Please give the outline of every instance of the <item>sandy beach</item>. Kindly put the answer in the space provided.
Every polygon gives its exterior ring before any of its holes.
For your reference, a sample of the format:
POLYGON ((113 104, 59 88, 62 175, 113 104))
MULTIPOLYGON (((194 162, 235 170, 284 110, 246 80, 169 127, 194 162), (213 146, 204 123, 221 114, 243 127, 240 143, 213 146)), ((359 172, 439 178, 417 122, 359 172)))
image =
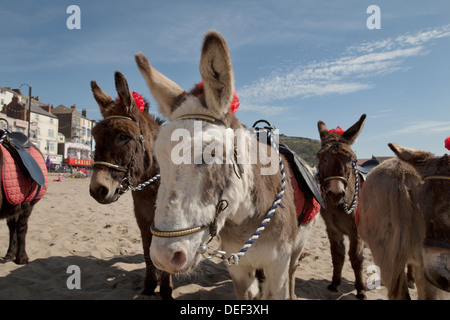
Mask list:
MULTIPOLYGON (((118 299, 122 300, 143 299, 159 299, 159 296, 149 297, 141 295, 145 271, 140 235, 134 216, 131 194, 125 194, 115 203, 108 205, 98 204, 89 194, 89 179, 72 179, 66 176, 63 182, 49 182, 48 192, 36 206, 30 218, 27 239, 27 252, 30 259, 28 265, 20 265, 0 259, 0 299, 118 299), (66 271, 72 265, 78 266, 81 274, 81 289, 69 289, 66 283, 71 274, 66 271)), ((332 267, 329 245, 323 220, 319 216, 296 272, 296 294, 298 299, 354 300, 356 292, 353 287, 354 275, 347 256, 343 271, 343 282, 339 288, 340 293, 332 293, 326 288, 331 279, 332 267)), ((174 298, 179 300, 220 299, 235 300, 233 287, 225 265, 218 258, 203 263, 193 276, 174 277, 174 298)), ((0 255, 4 256, 8 246, 8 230, 5 220, 0 225, 0 255)), ((367 291, 368 300, 387 299, 385 287, 367 291)), ((373 264, 370 250, 365 248, 365 270, 373 264)), ((413 299, 418 298, 414 289, 411 293, 413 299)))

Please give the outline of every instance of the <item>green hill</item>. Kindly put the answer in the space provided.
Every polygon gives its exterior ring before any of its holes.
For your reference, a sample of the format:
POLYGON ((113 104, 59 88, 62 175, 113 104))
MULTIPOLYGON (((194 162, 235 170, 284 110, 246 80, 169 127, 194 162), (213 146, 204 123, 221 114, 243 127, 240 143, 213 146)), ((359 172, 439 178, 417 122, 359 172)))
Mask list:
POLYGON ((279 138, 280 142, 285 144, 292 150, 300 157, 311 166, 316 166, 317 168, 318 162, 317 153, 320 149, 320 141, 308 138, 296 137, 291 137, 281 134, 280 133, 279 138))

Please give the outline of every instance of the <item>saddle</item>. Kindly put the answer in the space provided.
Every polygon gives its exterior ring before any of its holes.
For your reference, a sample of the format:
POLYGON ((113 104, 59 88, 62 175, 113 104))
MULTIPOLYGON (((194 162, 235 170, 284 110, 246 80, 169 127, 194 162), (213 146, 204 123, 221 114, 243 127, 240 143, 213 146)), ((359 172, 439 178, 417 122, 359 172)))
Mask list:
POLYGON ((379 165, 379 161, 374 157, 372 157, 372 159, 366 161, 362 164, 361 165, 357 165, 357 169, 359 174, 363 181, 365 181, 368 175, 372 169, 379 165))
POLYGON ((41 198, 46 192, 48 182, 46 166, 42 154, 37 150, 23 133, 19 132, 7 132, 1 148, 3 161, 2 166, 2 182, 6 197, 11 204, 15 205, 25 201, 29 201, 41 198))
MULTIPOLYGON (((286 145, 277 141, 278 145, 279 151, 286 159, 289 163, 291 170, 291 182, 294 192, 294 200, 297 212, 297 220, 299 225, 305 223, 312 221, 317 213, 319 212, 321 207, 325 208, 325 202, 322 197, 316 181, 304 162, 299 156, 286 145)), ((270 130, 274 128, 265 120, 259 120, 252 126, 256 130, 256 134, 258 141, 264 142, 270 145, 270 141, 261 141, 264 136, 257 132, 261 129, 255 126, 260 122, 264 122, 269 125, 263 129, 270 130)))

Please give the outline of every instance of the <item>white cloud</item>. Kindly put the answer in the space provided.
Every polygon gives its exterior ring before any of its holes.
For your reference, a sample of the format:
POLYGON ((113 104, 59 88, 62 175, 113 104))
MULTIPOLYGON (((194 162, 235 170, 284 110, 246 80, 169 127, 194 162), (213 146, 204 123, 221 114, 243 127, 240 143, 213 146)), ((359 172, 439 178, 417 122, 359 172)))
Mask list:
POLYGON ((262 78, 249 85, 244 86, 238 90, 241 101, 249 101, 260 104, 269 104, 273 102, 291 98, 304 98, 334 94, 345 94, 373 88, 372 84, 363 82, 362 80, 395 72, 408 69, 405 60, 412 57, 427 54, 426 43, 432 40, 450 36, 450 24, 430 30, 420 31, 414 34, 407 34, 370 43, 364 43, 347 48, 343 56, 333 60, 314 62, 304 65, 300 65, 288 70, 275 72, 268 77, 262 78))
POLYGON ((409 125, 403 128, 393 131, 389 134, 411 134, 443 132, 450 132, 450 121, 422 121, 422 122, 409 125))

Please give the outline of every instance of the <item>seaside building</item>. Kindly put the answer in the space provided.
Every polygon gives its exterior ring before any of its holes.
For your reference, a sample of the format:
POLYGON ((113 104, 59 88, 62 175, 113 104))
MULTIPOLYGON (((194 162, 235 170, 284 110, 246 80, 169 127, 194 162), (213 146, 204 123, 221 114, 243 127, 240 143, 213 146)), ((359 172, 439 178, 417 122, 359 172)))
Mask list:
POLYGON ((12 131, 20 131, 29 136, 30 141, 34 143, 40 150, 45 158, 49 158, 51 162, 54 166, 61 165, 63 160, 57 149, 58 143, 57 139, 58 131, 58 118, 50 112, 51 106, 40 101, 38 97, 32 97, 31 102, 31 109, 29 113, 29 97, 20 93, 20 89, 13 89, 0 87, 0 105, 1 109, 0 118, 6 119, 7 123, 4 121, 0 121, 0 128, 7 128, 12 131))
POLYGON ((0 118, 6 119, 7 123, 4 121, 0 121, 0 129, 6 128, 7 124, 10 131, 20 131, 29 136, 30 141, 34 143, 40 150, 45 158, 49 157, 52 164, 52 168, 57 168, 64 165, 72 167, 83 168, 89 173, 91 172, 92 154, 92 137, 91 133, 94 121, 87 119, 87 112, 84 108, 80 114, 77 109, 75 104, 70 108, 60 105, 54 109, 52 105, 42 103, 38 97, 31 97, 31 108, 30 112, 28 111, 29 105, 29 97, 21 93, 21 89, 12 89, 8 87, 0 87, 0 118))
POLYGON ((59 131, 65 138, 65 142, 58 144, 58 153, 63 154, 64 158, 64 164, 70 166, 81 167, 90 172, 92 160, 92 135, 91 133, 94 121, 87 119, 87 112, 85 108, 79 113, 76 105, 72 105, 70 108, 63 105, 59 105, 51 110, 52 114, 56 116, 59 120, 59 131))

